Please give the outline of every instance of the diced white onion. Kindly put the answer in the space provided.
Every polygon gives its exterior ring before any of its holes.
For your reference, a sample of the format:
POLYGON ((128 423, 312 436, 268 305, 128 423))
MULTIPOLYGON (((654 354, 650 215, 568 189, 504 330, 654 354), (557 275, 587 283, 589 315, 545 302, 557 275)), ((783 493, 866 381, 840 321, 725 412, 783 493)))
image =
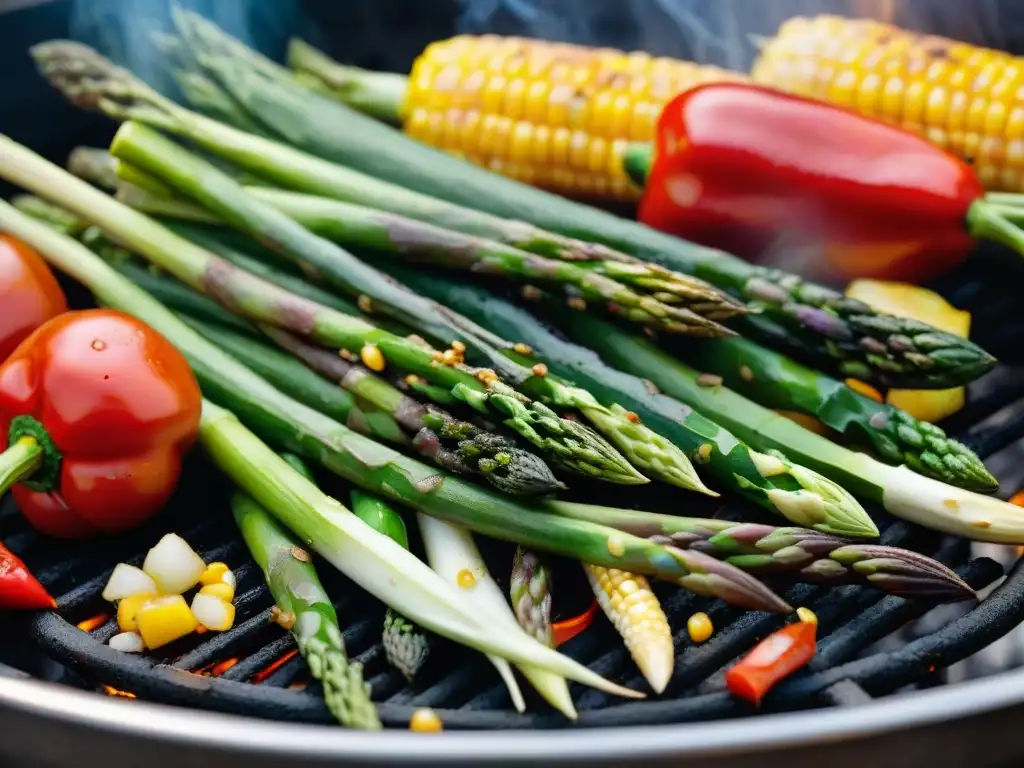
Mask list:
POLYGON ((141 569, 124 563, 119 563, 115 568, 102 594, 103 599, 112 602, 137 594, 154 593, 159 591, 158 586, 152 577, 141 569))
POLYGON ((210 630, 217 631, 225 631, 231 628, 234 622, 235 610, 234 606, 217 597, 207 594, 199 593, 194 596, 191 607, 191 611, 200 624, 210 630))
POLYGON ((235 575, 233 571, 229 570, 223 574, 222 578, 222 582, 230 586, 233 590, 237 590, 237 584, 235 575))
POLYGON ((166 534, 148 553, 143 565, 143 571, 155 580, 160 592, 166 595, 181 594, 197 584, 206 567, 201 557, 177 534, 166 534))
POLYGON ((146 649, 141 635, 135 632, 122 632, 112 637, 109 641, 109 646, 115 650, 126 653, 141 653, 146 649))

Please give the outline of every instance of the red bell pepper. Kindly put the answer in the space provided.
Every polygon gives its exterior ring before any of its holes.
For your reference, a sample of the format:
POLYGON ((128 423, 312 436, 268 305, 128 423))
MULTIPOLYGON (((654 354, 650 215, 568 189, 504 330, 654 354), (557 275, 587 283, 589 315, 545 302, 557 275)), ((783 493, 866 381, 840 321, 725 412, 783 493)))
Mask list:
POLYGON ((0 449, 0 494, 13 485, 13 495, 23 514, 38 530, 68 539, 132 528, 164 505, 177 484, 183 455, 197 436, 202 400, 196 379, 183 356, 163 337, 131 316, 106 309, 67 313, 49 321, 30 335, 0 367, 0 449))
POLYGON ((2 544, 0 544, 0 610, 40 610, 56 608, 56 602, 47 591, 30 572, 23 562, 2 544))
POLYGON ((669 101, 659 118, 655 151, 638 217, 649 226, 765 264, 820 278, 868 277, 917 282, 947 271, 965 258, 979 238, 989 238, 1024 253, 1024 233, 1006 217, 1007 209, 984 199, 984 188, 969 165, 922 138, 885 123, 821 102, 739 82, 701 85, 669 101))
POLYGON ((552 628, 556 647, 560 646, 585 631, 592 623, 597 611, 597 604, 595 600, 586 611, 574 617, 561 621, 553 623, 552 628))
POLYGON ((67 311, 66 300, 55 278, 41 257, 27 245, 6 235, 0 235, 0 341, 0 362, 6 359, 29 334, 48 320, 67 311))
POLYGON ((763 640, 745 657, 726 672, 726 685, 733 694, 758 706, 764 695, 777 683, 809 662, 816 650, 816 624, 802 621, 784 627, 763 640))

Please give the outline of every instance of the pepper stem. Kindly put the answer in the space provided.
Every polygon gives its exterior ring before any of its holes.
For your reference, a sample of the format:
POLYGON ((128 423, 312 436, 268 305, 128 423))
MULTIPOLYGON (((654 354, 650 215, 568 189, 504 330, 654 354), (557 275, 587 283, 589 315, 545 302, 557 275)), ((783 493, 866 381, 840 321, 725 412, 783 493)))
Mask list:
POLYGON ((623 169, 632 182, 641 190, 646 186, 646 182, 653 159, 654 150, 652 145, 647 143, 633 143, 627 147, 622 160, 623 169))
POLYGON ((967 229, 969 234, 976 239, 986 239, 1002 244, 1024 256, 1024 230, 1014 221, 1022 218, 1019 213, 1008 207, 995 204, 985 199, 980 199, 971 204, 967 214, 967 229))
POLYGON ((25 436, 12 443, 0 456, 0 496, 4 495, 12 486, 31 476, 42 466, 44 458, 44 449, 34 437, 25 436))

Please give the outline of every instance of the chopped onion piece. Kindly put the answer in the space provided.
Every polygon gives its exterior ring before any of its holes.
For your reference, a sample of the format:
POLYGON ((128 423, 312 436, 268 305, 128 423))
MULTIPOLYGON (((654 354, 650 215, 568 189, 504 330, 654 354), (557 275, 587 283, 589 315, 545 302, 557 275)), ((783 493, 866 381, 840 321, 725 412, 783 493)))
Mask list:
POLYGON ((148 553, 142 569, 155 580, 161 593, 167 595, 181 594, 197 584, 206 569, 206 565, 198 554, 177 534, 167 534, 148 553))
POLYGON ((237 586, 236 577, 233 571, 228 570, 222 575, 221 582, 231 587, 232 590, 236 590, 237 586))
POLYGON ((192 613, 200 623, 207 628, 214 631, 225 631, 231 628, 234 622, 235 611, 234 605, 210 594, 200 592, 194 596, 191 608, 192 613))
POLYGON ((113 636, 109 641, 108 645, 115 650, 126 653, 142 653, 145 649, 145 645, 141 636, 136 632, 123 632, 113 636))
POLYGON ((138 594, 155 593, 159 591, 158 586, 152 577, 142 570, 134 566, 123 563, 118 563, 102 593, 102 598, 111 602, 115 602, 123 598, 138 594))

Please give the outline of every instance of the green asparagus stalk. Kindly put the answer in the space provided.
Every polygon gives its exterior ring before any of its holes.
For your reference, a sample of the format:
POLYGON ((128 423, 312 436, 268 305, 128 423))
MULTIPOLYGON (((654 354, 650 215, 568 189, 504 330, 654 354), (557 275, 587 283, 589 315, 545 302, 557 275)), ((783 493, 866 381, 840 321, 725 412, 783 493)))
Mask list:
MULTIPOLYGON (((205 337, 233 355, 284 392, 356 430, 393 442, 412 445, 421 455, 458 474, 476 474, 501 491, 515 495, 543 495, 564 487, 542 460, 503 437, 458 420, 438 409, 424 407, 365 369, 275 328, 263 327, 264 333, 291 354, 282 354, 253 338, 255 329, 210 300, 178 282, 159 277, 130 261, 130 254, 120 250, 116 258, 108 260, 120 271, 168 306, 182 313, 182 318, 205 337), (329 385, 324 377, 345 388, 329 385), (353 395, 363 402, 359 406, 353 395)), ((63 213, 60 209, 42 201, 31 206, 30 215, 46 206, 46 214, 63 213)))
POLYGON ((315 155, 431 195, 512 219, 524 219, 549 230, 588 241, 597 241, 707 281, 730 292, 763 314, 742 319, 739 326, 766 342, 839 373, 883 386, 907 388, 946 388, 965 383, 991 369, 996 360, 969 341, 916 322, 875 313, 865 304, 845 299, 841 294, 780 271, 759 268, 724 252, 698 246, 613 215, 509 180, 424 146, 394 131, 382 131, 378 123, 340 104, 307 92, 284 70, 194 14, 177 14, 178 32, 206 73, 274 135, 315 155))
POLYGON ((905 549, 861 542, 808 529, 685 517, 559 501, 547 504, 555 514, 608 526, 657 541, 705 553, 754 574, 788 574, 802 581, 830 585, 846 583, 866 583, 881 590, 907 598, 950 602, 973 598, 975 593, 956 573, 935 560, 905 549))
POLYGON ((609 443, 583 424, 558 417, 550 408, 534 402, 498 380, 488 379, 489 384, 463 366, 446 364, 421 344, 379 329, 367 322, 306 300, 237 267, 171 232, 145 216, 113 200, 86 183, 49 164, 40 165, 38 157, 5 139, 0 147, 7 152, 4 172, 13 180, 101 227, 107 234, 192 287, 252 321, 273 325, 339 350, 380 353, 384 364, 415 373, 435 384, 450 387, 455 394, 472 402, 473 407, 499 419, 538 448, 543 456, 564 469, 606 481, 633 484, 647 481, 609 443))
POLYGON ((1024 511, 1014 505, 955 487, 916 473, 905 465, 889 466, 864 453, 855 452, 828 440, 722 386, 702 386, 700 374, 643 339, 637 338, 595 318, 556 309, 559 324, 571 338, 588 344, 609 364, 653 382, 663 392, 708 415, 759 450, 779 452, 821 473, 865 499, 880 504, 893 515, 930 528, 974 540, 1009 544, 1024 537, 1024 511))
MULTIPOLYGON (((548 494, 564 487, 540 458, 520 448, 504 437, 481 429, 433 407, 425 407, 366 370, 320 348, 312 347, 294 337, 284 339, 276 329, 267 329, 292 355, 281 353, 265 344, 222 327, 183 315, 182 319, 201 334, 258 373, 283 392, 301 402, 341 421, 322 405, 328 392, 346 392, 323 378, 326 372, 336 382, 349 382, 350 391, 381 409, 371 416, 389 416, 396 429, 400 426, 413 434, 398 433, 390 442, 409 444, 419 455, 456 474, 480 477, 503 493, 527 496, 548 494)), ((348 417, 343 423, 360 433, 385 437, 362 422, 370 417, 362 411, 350 409, 348 417)), ((162 299, 159 291, 153 291, 155 298, 162 299)), ((164 302, 168 307, 175 308, 172 302, 164 302)))
MULTIPOLYGON (((528 389, 532 397, 553 408, 577 410, 628 459, 631 465, 655 478, 680 487, 712 495, 716 495, 703 484, 686 455, 663 437, 634 419, 628 411, 612 404, 609 408, 599 402, 588 392, 551 376, 536 376, 533 371, 516 362, 533 363, 515 353, 515 345, 507 342, 505 352, 490 348, 481 340, 479 348, 488 348, 490 359, 500 360, 502 374, 528 389)), ((323 296, 325 292, 301 279, 224 246, 209 230, 172 224, 172 229, 209 248, 246 271, 257 274, 294 293, 348 313, 361 314, 360 310, 339 299, 323 296)), ((433 391, 430 385, 416 377, 408 386, 434 402, 443 405, 450 405, 451 390, 433 391)), ((293 343, 287 344, 288 333, 264 327, 266 333, 294 354, 302 356, 293 343)), ((392 325, 390 329, 396 334, 405 334, 407 329, 392 325)), ((472 398, 463 391, 460 396, 463 401, 472 398)))
MULTIPOLYGON (((206 392, 230 406, 270 440, 322 465, 361 488, 481 534, 596 564, 665 578, 700 594, 759 609, 788 611, 792 609, 750 575, 701 554, 662 546, 609 528, 563 519, 507 496, 496 494, 433 469, 352 431, 277 391, 260 377, 196 334, 165 308, 78 243, 0 202, 0 227, 36 248, 52 265, 85 285, 102 304, 134 315, 162 334, 185 354, 206 392)), ((290 484, 286 477, 278 486, 267 473, 240 472, 239 484, 277 516, 288 515, 287 524, 306 541, 314 540, 318 529, 297 511, 292 499, 307 498, 307 490, 297 489, 293 496, 273 495, 290 484)), ((0 176, 10 181, 33 177, 57 195, 63 171, 3 136, 0 140, 0 176)), ((416 603, 384 601, 425 627, 480 648, 481 640, 441 621, 450 611, 416 603)), ((354 552, 352 564, 340 557, 335 564, 363 585, 358 565, 381 550, 381 543, 370 539, 366 553, 354 552)), ((120 205, 87 185, 86 210, 120 205)), ((565 677, 607 689, 610 684, 572 665, 565 677)), ((486 648, 517 662, 531 663, 531 657, 509 648, 507 644, 486 648)), ((250 466, 272 463, 243 451, 238 458, 225 457, 225 469, 239 460, 250 466)), ((310 499, 312 508, 324 510, 337 527, 341 522, 335 505, 310 499)), ((547 657, 549 670, 557 672, 567 663, 547 657)), ((147 234, 160 238, 164 233, 144 219, 147 234)), ((232 425, 229 433, 243 429, 232 425)), ((247 435, 240 443, 252 443, 247 435)))
POLYGON ((845 384, 743 339, 728 339, 715 344, 688 345, 680 350, 680 357, 700 371, 720 376, 726 386, 768 408, 803 412, 815 417, 856 445, 870 450, 881 460, 894 465, 904 464, 919 473, 965 489, 985 493, 997 491, 998 482, 969 448, 947 436, 941 428, 918 420, 906 412, 887 404, 879 403, 853 390, 845 384))
MULTIPOLYGON (((407 680, 412 681, 427 659, 430 648, 429 639, 423 631, 400 613, 388 608, 385 616, 382 643, 388 661, 404 675, 407 680)), ((352 512, 377 532, 385 534, 405 549, 409 549, 405 523, 392 506, 380 498, 354 489, 351 494, 352 512)))
MULTIPOLYGON (((340 202, 332 202, 336 217, 329 232, 322 235, 343 246, 368 249, 397 256, 412 261, 485 274, 499 275, 521 282, 535 281, 563 288, 571 296, 603 306, 610 312, 631 322, 657 330, 705 338, 715 338, 732 334, 728 329, 689 310, 634 291, 626 285, 607 276, 608 270, 586 269, 570 261, 549 259, 493 241, 445 229, 388 212, 340 202)), ((629 275, 631 265, 619 265, 618 274, 629 275)))
MULTIPOLYGON (((231 499, 232 512, 252 557, 260 568, 278 607, 291 623, 291 631, 313 677, 322 683, 325 701, 329 709, 343 726, 373 730, 382 728, 379 716, 370 698, 370 686, 363 681, 362 665, 348 660, 341 631, 333 604, 321 584, 309 555, 278 521, 248 495, 238 491, 231 499)), ((313 481, 304 465, 286 457, 287 462, 308 480, 313 481)))
POLYGON ((517 620, 521 627, 537 640, 550 647, 555 647, 554 634, 551 619, 551 576, 549 570, 537 553, 518 546, 515 551, 510 582, 510 599, 517 620))
POLYGON ((500 435, 480 429, 434 407, 423 406, 365 368, 275 328, 263 326, 264 333, 288 354, 283 353, 252 337, 252 326, 237 328, 238 319, 213 302, 181 284, 151 275, 148 271, 130 263, 118 263, 114 267, 167 306, 179 312, 184 322, 290 396, 362 433, 413 447, 420 455, 457 474, 476 475, 503 492, 513 495, 543 495, 564 488, 543 460, 500 435))
POLYGON ((755 450, 701 412, 658 393, 657 388, 647 380, 615 370, 589 350, 558 337, 532 315, 475 286, 452 283, 404 269, 393 272, 410 287, 441 300, 490 325, 495 332, 523 340, 554 371, 569 380, 582 382, 591 393, 630 409, 642 422, 692 457, 695 463, 705 469, 720 485, 797 524, 825 532, 847 536, 877 536, 877 529, 859 503, 840 486, 806 467, 755 450))

